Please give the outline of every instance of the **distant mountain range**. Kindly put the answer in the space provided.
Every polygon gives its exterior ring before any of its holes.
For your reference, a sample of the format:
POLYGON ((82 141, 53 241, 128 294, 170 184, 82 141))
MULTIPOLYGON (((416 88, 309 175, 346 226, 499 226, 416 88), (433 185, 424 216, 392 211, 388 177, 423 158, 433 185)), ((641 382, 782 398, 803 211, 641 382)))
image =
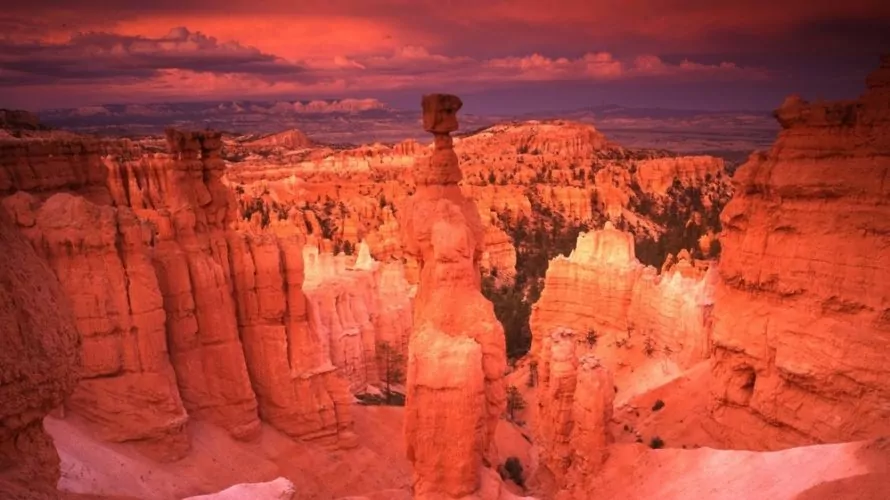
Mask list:
MULTIPOLYGON (((129 105, 122 104, 46 110, 39 113, 41 122, 50 126, 83 133, 134 137, 159 134, 167 126, 186 128, 211 128, 235 134, 263 134, 298 128, 315 141, 342 144, 347 143, 396 142, 410 138, 426 141, 430 138, 421 128, 419 112, 393 109, 374 99, 345 99, 322 101, 239 101, 147 104, 129 105)), ((670 149, 678 152, 718 154, 732 159, 745 157, 752 150, 769 147, 779 127, 769 112, 749 111, 712 111, 635 108, 612 105, 605 105, 572 110, 505 116, 484 116, 461 113, 462 130, 471 130, 506 121, 559 118, 592 124, 612 140, 625 146, 670 149)))

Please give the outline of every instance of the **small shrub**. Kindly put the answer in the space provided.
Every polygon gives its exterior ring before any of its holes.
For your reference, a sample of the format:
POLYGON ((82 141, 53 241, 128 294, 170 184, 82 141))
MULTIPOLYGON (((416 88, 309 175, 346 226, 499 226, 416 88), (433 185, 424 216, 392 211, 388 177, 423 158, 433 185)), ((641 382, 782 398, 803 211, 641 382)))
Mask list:
POLYGON ((588 346, 592 348, 592 347, 596 345, 597 339, 598 338, 596 333, 594 329, 592 329, 592 328, 588 330, 586 335, 586 339, 588 346))
POLYGON ((652 357, 655 351, 654 343, 651 337, 647 335, 644 342, 644 352, 647 357, 652 357))
POLYGON ((507 410, 510 420, 514 420, 515 411, 524 409, 526 407, 526 403, 518 389, 512 385, 507 388, 507 410))
POLYGON ((536 386, 537 382, 538 372, 538 366, 537 361, 531 361, 529 364, 529 374, 527 382, 527 386, 531 388, 536 386))
POLYGON ((650 445, 649 443, 650 448, 655 449, 659 449, 663 448, 665 443, 664 442, 660 437, 656 436, 654 436, 650 441, 650 445))
POLYGON ((652 411, 658 411, 664 407, 665 403, 660 399, 657 399, 652 408, 652 411))
POLYGON ((517 457, 508 457, 503 465, 508 478, 512 480, 517 485, 524 488, 523 467, 520 461, 517 457))

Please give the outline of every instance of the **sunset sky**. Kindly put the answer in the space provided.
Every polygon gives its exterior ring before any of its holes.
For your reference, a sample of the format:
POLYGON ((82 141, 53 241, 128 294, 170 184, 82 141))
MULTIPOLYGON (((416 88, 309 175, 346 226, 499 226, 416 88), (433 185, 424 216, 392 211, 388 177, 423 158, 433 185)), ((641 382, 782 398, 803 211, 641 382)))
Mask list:
POLYGON ((157 0, 27 0, 0 12, 0 106, 35 110, 112 103, 254 99, 378 98, 396 108, 416 108, 421 93, 435 91, 459 93, 476 114, 577 108, 605 103, 632 106, 704 109, 773 109, 787 93, 798 92, 806 98, 853 98, 863 89, 865 75, 877 65, 880 52, 890 52, 890 2, 851 0, 743 0, 725 3, 706 0, 157 0))

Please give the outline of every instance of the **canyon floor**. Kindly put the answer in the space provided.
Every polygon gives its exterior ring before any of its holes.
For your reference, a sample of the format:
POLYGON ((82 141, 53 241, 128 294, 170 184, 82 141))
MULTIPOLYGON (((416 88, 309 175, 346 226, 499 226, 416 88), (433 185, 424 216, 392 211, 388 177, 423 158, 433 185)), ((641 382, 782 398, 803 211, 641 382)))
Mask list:
MULTIPOLYGON (((315 500, 366 498, 370 500, 410 500, 410 463, 406 460, 402 434, 404 407, 358 406, 354 410, 356 432, 360 445, 351 451, 294 441, 266 424, 258 441, 250 443, 235 442, 225 431, 205 422, 192 422, 189 427, 193 450, 184 460, 166 464, 154 462, 129 445, 100 442, 77 416, 47 417, 44 424, 54 440, 62 460, 59 490, 74 494, 70 500, 169 500, 216 492, 238 483, 260 483, 284 476, 296 485, 296 499, 315 500)), ((771 452, 718 449, 696 445, 658 449, 620 438, 610 447, 608 460, 589 498, 658 499, 677 500, 692 498, 723 499, 762 498, 796 500, 882 500, 890 495, 886 478, 890 470, 890 439, 800 447, 771 452)), ((702 440, 684 421, 697 425, 693 412, 704 389, 695 386, 695 372, 667 385, 639 395, 619 406, 632 415, 634 408, 650 415, 637 421, 643 435, 655 428, 668 444, 702 440), (640 403, 663 398, 667 402, 661 412, 653 412, 640 403)), ((497 446, 504 456, 516 456, 527 466, 534 464, 527 428, 505 421, 498 427, 497 446)), ((621 430, 623 417, 613 420, 615 436, 627 435, 621 430)), ((532 487, 526 493, 542 500, 552 498, 532 487)), ((527 402, 534 404, 534 390, 526 390, 527 402)), ((510 489, 519 495, 523 490, 510 483, 510 489)))

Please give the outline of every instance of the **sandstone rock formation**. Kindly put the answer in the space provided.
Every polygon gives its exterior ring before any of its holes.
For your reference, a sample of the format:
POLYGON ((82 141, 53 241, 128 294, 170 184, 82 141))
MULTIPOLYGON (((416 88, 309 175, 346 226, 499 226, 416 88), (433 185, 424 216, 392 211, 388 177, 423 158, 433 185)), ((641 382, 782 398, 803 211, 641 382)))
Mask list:
POLYGON ((321 342, 309 328, 303 291, 302 234, 293 231, 280 233, 234 229, 234 199, 222 182, 221 137, 212 132, 184 133, 170 130, 167 135, 167 154, 126 141, 46 141, 35 139, 8 140, 0 144, 4 153, 0 167, 0 192, 28 191, 4 198, 3 205, 39 252, 49 261, 72 303, 83 347, 85 378, 66 404, 96 425, 108 440, 141 442, 145 451, 164 459, 180 458, 188 449, 184 425, 189 415, 219 424, 240 440, 257 436, 261 417, 293 437, 331 437, 347 447, 352 442, 349 387, 332 365, 319 363, 321 342))
POLYGON ((320 252, 315 245, 307 245, 303 250, 303 257, 306 267, 306 277, 303 283, 303 290, 308 300, 310 327, 316 336, 327 343, 323 351, 326 355, 324 362, 337 367, 348 380, 352 392, 362 392, 370 384, 380 384, 381 378, 375 355, 377 343, 384 342, 406 355, 412 320, 412 305, 413 287, 406 281, 403 266, 399 261, 380 263, 371 257, 368 245, 361 241, 354 263, 345 254, 335 255, 320 252))
POLYGON ((18 110, 0 109, 0 129, 23 130, 38 130, 43 128, 37 116, 30 112, 22 110, 18 110))
POLYGON ((538 154, 546 153, 571 157, 581 157, 588 156, 597 151, 615 146, 591 125, 561 120, 534 120, 525 122, 495 125, 465 138, 461 138, 459 143, 462 148, 473 142, 487 142, 505 151, 538 154))
POLYGON ((723 159, 710 156, 688 156, 684 157, 644 159, 638 162, 636 168, 636 178, 643 191, 664 195, 668 189, 676 180, 685 186, 699 186, 714 177, 724 172, 725 167, 723 159))
POLYGON ((165 323, 167 319, 162 297, 148 251, 151 229, 137 219, 130 209, 96 205, 81 197, 63 193, 55 194, 42 204, 24 191, 2 200, 7 211, 14 215, 20 227, 50 265, 72 303, 77 329, 81 339, 82 379, 66 405, 94 422, 105 439, 113 441, 145 441, 152 445, 145 450, 158 456, 177 458, 189 450, 185 428, 187 419, 168 354, 165 323))
POLYGON ((541 298, 533 307, 530 321, 533 335, 532 355, 537 357, 541 343, 553 332, 561 328, 569 328, 582 338, 589 330, 598 335, 609 333, 626 336, 630 331, 639 338, 649 338, 653 348, 671 353, 671 357, 685 368, 707 358, 710 332, 710 314, 713 304, 714 270, 705 275, 692 268, 687 259, 660 276, 654 268, 643 266, 634 256, 633 235, 617 230, 608 221, 603 229, 579 235, 576 247, 569 257, 558 256, 550 262, 541 298))
POLYGON ((69 304, 51 270, 37 255, 4 213, 0 210, 0 303, 0 494, 3 498, 48 499, 58 498, 55 489, 60 476, 58 455, 49 436, 44 430, 42 419, 75 388, 80 360, 78 340, 69 304))
POLYGON ((661 274, 635 260, 633 235, 617 230, 608 221, 603 229, 579 234, 575 249, 569 257, 558 256, 550 261, 541 298, 533 307, 531 319, 532 339, 531 357, 535 369, 537 405, 533 406, 535 443, 540 463, 534 478, 545 491, 587 492, 584 486, 603 468, 613 439, 610 428, 618 388, 631 393, 659 384, 658 380, 630 381, 648 372, 643 365, 668 363, 678 372, 707 359, 711 324, 712 294, 716 272, 693 269, 687 252, 661 274))
POLYGON ((772 150, 754 155, 735 173, 736 196, 724 210, 720 280, 715 299, 713 381, 714 415, 737 446, 760 449, 814 442, 837 442, 885 435, 890 429, 890 392, 886 354, 890 339, 890 286, 886 277, 890 264, 890 185, 886 181, 890 172, 890 57, 883 58, 880 68, 867 77, 867 91, 856 101, 810 104, 795 96, 786 100, 776 114, 782 129, 772 150), (761 428, 738 429, 732 423, 737 412, 748 412, 760 418, 761 428))
POLYGON ((608 429, 615 393, 611 374, 594 355, 577 353, 576 347, 578 340, 574 331, 561 327, 542 339, 540 348, 537 425, 535 431, 540 463, 537 473, 541 481, 549 483, 553 481, 561 486, 571 482, 566 477, 569 473, 578 478, 597 472, 608 456, 608 446, 612 440, 608 429))
POLYGON ((303 132, 294 129, 274 134, 268 135, 243 143, 245 147, 260 149, 265 148, 283 148, 291 150, 311 147, 313 143, 303 132))
POLYGON ((353 445, 349 407, 351 399, 347 384, 330 362, 326 341, 310 328, 307 300, 302 288, 304 279, 303 238, 292 232, 267 233, 248 231, 227 233, 238 313, 238 324, 248 368, 262 418, 288 435, 305 438, 339 438, 341 446, 353 445))
POLYGON ((421 275, 415 304, 414 327, 410 340, 407 380, 406 432, 407 454, 414 467, 414 494, 416 499, 499 498, 500 482, 492 468, 497 466, 497 454, 493 444, 494 431, 505 408, 504 374, 506 363, 503 329, 495 318, 492 305, 481 295, 479 263, 482 255, 484 234, 478 212, 473 203, 463 196, 457 184, 462 177, 449 133, 458 129, 456 114, 463 103, 454 95, 425 95, 422 102, 424 129, 434 134, 436 149, 428 166, 421 166, 415 172, 418 189, 400 213, 408 253, 416 257, 421 264, 421 275))

